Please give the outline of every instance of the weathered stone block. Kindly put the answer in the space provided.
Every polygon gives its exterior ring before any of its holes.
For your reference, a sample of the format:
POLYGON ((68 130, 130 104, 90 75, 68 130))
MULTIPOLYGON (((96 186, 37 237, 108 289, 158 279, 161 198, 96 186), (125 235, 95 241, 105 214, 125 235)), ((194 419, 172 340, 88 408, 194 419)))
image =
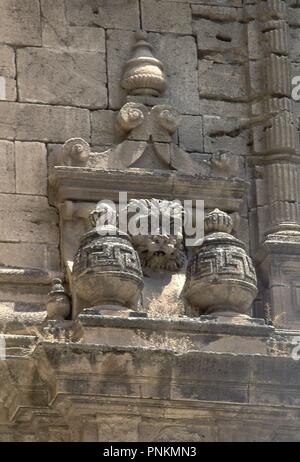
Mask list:
POLYGON ((232 101, 243 101, 247 98, 246 73, 244 66, 240 65, 226 64, 217 63, 207 59, 199 60, 199 88, 200 96, 208 98, 217 98, 232 101))
POLYGON ((73 27, 69 26, 65 14, 64 4, 62 0, 42 0, 41 4, 42 18, 42 32, 43 46, 55 48, 62 48, 70 50, 85 51, 97 51, 105 53, 105 30, 98 27, 83 27, 77 26, 73 27))
POLYGON ((107 57, 109 100, 109 107, 112 109, 120 109, 126 98, 126 93, 120 85, 123 73, 123 66, 131 56, 131 50, 135 42, 135 34, 129 31, 115 30, 109 30, 107 33, 107 57))
POLYGON ((16 101, 17 97, 16 81, 13 79, 4 77, 3 83, 1 83, 1 85, 0 100, 5 101, 3 100, 10 101, 16 101))
POLYGON ((52 245, 29 243, 6 243, 0 243, 1 266, 2 265, 21 267, 30 267, 43 268, 49 270, 60 270, 60 259, 58 246, 52 245))
POLYGON ((18 82, 20 101, 31 102, 35 102, 96 108, 102 108, 106 106, 107 102, 106 79, 106 69, 104 56, 100 53, 93 53, 61 51, 56 51, 47 49, 29 48, 25 48, 17 51, 18 82))
MULTIPOLYGON (((226 355, 212 355, 203 353, 197 357, 197 372, 200 377, 206 377, 205 381, 210 381, 210 388, 200 381, 196 384, 190 384, 190 386, 183 386, 172 387, 172 399, 190 399, 226 401, 247 402, 247 382, 249 379, 249 358, 247 361, 245 356, 239 355, 230 357, 226 355)), ((173 380, 186 375, 191 368, 195 367, 195 355, 191 352, 185 361, 178 361, 173 373, 173 380)))
POLYGON ((193 29, 197 34, 197 45, 199 52, 205 55, 210 52, 219 53, 219 55, 214 55, 214 60, 220 62, 231 62, 242 61, 247 58, 247 50, 245 40, 244 25, 238 22, 225 22, 215 21, 203 18, 198 18, 194 22, 193 29))
POLYGON ((8 46, 0 46, 0 75, 6 77, 15 78, 16 71, 15 66, 15 53, 13 48, 8 46))
POLYGON ((249 143, 251 139, 251 132, 243 122, 241 119, 225 119, 220 117, 208 116, 204 116, 203 120, 204 134, 204 148, 205 152, 214 153, 218 153, 227 152, 231 154, 242 155, 247 155, 249 148, 249 143))
POLYGON ((207 6, 211 1, 213 5, 217 6, 236 7, 242 7, 242 0, 169 0, 167 1, 182 3, 192 3, 192 9, 194 5, 194 4, 199 5, 203 5, 207 6))
POLYGON ((3 83, 0 84, 4 86, 1 89, 0 99, 5 100, 12 101, 16 101, 16 91, 15 68, 15 54, 13 48, 6 46, 0 46, 0 77, 3 77, 3 83))
POLYGON ((81 26, 100 26, 106 28, 111 28, 135 30, 140 29, 139 3, 138 0, 128 0, 125 2, 122 0, 107 1, 103 2, 103 0, 66 0, 66 16, 70 25, 81 26))
POLYGON ((58 143, 63 143, 69 138, 77 136, 85 139, 89 142, 90 134, 90 128, 89 111, 85 109, 74 108, 58 106, 58 107, 43 105, 3 102, 0 102, 0 138, 33 141, 40 141, 58 143))
POLYGON ((16 193, 28 194, 45 195, 47 194, 47 151, 45 145, 41 143, 23 142, 16 142, 15 145, 16 167, 16 193))
POLYGON ((182 117, 182 121, 178 131, 180 147, 185 150, 191 152, 203 152, 204 148, 203 143, 203 131, 202 116, 194 116, 186 115, 182 117))
MULTIPOLYGON (((227 7, 242 7, 243 5, 243 0, 213 0, 212 4, 216 6, 227 7)), ((195 4, 208 5, 208 0, 192 0, 192 3, 195 4)))
POLYGON ((252 59, 259 59, 263 57, 264 49, 261 42, 261 35, 260 24, 258 20, 253 20, 246 25, 247 32, 248 46, 249 58, 252 59))
POLYGON ((7 141, 0 141, 0 191, 2 192, 11 193, 15 192, 15 158, 14 143, 7 141))
POLYGON ((1 7, 0 32, 0 43, 19 45, 32 45, 37 46, 41 45, 41 26, 40 19, 39 0, 22 0, 21 2, 18 0, 1 0, 1 7))
POLYGON ((107 110, 103 110, 99 111, 93 111, 91 115, 91 144, 94 146, 110 146, 115 142, 116 138, 116 117, 117 113, 113 111, 107 110))
POLYGON ((236 177, 245 178, 246 174, 244 162, 244 156, 239 156, 225 149, 223 150, 220 149, 212 155, 212 159, 211 166, 212 164, 211 175, 219 177, 236 177))
POLYGON ((167 1, 155 0, 142 0, 141 6, 143 27, 148 31, 165 32, 174 32, 178 33, 189 34, 192 32, 191 27, 191 10, 189 5, 180 3, 167 1))
POLYGON ((49 243, 57 245, 58 241, 57 212, 54 208, 49 207, 47 197, 42 197, 25 195, 9 194, 0 194, 0 209, 1 231, 1 242, 14 242, 49 243))
POLYGON ((263 61, 259 60, 250 60, 248 65, 249 81, 249 96, 254 102, 252 106, 253 113, 257 111, 257 106, 255 103, 255 100, 260 101, 262 96, 265 92, 264 85, 265 87, 264 76, 264 66, 263 61))
POLYGON ((230 117, 236 117, 238 116, 243 117, 247 117, 249 113, 249 107, 247 103, 238 102, 232 101, 226 101, 210 99, 200 98, 200 114, 205 115, 212 115, 230 117))
POLYGON ((191 6, 193 17, 196 21, 200 18, 204 18, 212 20, 218 22, 233 22, 240 21, 243 17, 243 10, 235 7, 239 5, 229 4, 225 4, 227 3, 222 1, 218 2, 219 1, 208 2, 203 1, 201 2, 192 2, 191 6))
POLYGON ((47 159, 48 171, 50 175, 50 170, 55 166, 60 164, 61 162, 61 152, 63 145, 61 144, 47 144, 47 159))
POLYGON ((298 387, 300 376, 300 368, 299 361, 294 361, 289 357, 276 358, 276 361, 272 361, 268 358, 263 356, 257 361, 253 361, 252 376, 249 400, 252 403, 280 405, 299 405, 299 396, 296 391, 298 387), (270 393, 271 385, 276 391, 276 393, 270 393), (288 390, 289 388, 290 393, 282 393, 283 389, 288 390))
POLYGON ((169 104, 173 106, 183 114, 199 114, 199 94, 197 80, 197 52, 195 38, 188 36, 179 36, 154 34, 150 33, 149 38, 150 42, 154 47, 156 55, 164 63, 165 71, 167 75, 167 90, 165 95, 169 104))
POLYGON ((293 0, 291 0, 289 5, 288 12, 288 20, 289 24, 296 27, 300 27, 300 9, 295 7, 299 5, 297 5, 297 0, 291 1, 293 0))

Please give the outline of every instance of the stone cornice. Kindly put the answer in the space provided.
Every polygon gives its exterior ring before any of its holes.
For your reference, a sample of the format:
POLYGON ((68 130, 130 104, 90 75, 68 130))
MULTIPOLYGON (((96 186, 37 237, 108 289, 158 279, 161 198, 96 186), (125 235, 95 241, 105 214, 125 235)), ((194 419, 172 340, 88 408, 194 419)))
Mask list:
POLYGON ((50 177, 50 202, 57 206, 67 200, 97 202, 103 199, 117 200, 119 191, 127 191, 128 199, 135 198, 161 198, 170 200, 174 199, 185 200, 192 199, 205 200, 205 208, 212 208, 216 206, 224 210, 233 211, 239 211, 244 200, 248 187, 248 182, 239 178, 225 178, 205 177, 182 174, 174 171, 157 170, 155 171, 133 168, 127 170, 111 169, 100 169, 61 166, 53 168, 50 177))

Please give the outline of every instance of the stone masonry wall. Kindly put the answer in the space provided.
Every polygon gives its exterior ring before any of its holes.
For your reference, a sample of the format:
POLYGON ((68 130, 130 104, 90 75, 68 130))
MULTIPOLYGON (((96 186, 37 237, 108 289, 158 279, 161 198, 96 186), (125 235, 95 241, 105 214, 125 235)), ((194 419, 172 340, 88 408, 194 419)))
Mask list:
MULTIPOLYGON (((149 40, 154 46, 156 54, 164 63, 168 77, 168 101, 184 114, 179 136, 180 145, 193 155, 205 160, 222 149, 230 151, 239 157, 247 151, 247 133, 237 137, 211 136, 212 131, 224 126, 223 116, 241 115, 246 113, 242 68, 239 63, 233 66, 225 57, 215 66, 208 53, 217 45, 224 49, 228 43, 221 38, 214 44, 213 39, 219 23, 214 21, 213 10, 206 12, 208 1, 119 0, 1 0, 0 39, 0 76, 5 78, 6 91, 0 103, 0 207, 1 211, 0 264, 5 265, 59 269, 57 215, 47 202, 47 155, 72 136, 84 137, 94 147, 104 150, 114 142, 113 118, 124 101, 125 95, 119 85, 122 65, 130 55, 134 31, 141 27, 150 33, 149 40), (225 91, 223 73, 228 77, 228 85, 225 91), (198 58, 207 54, 207 58, 198 63, 198 58), (227 103, 222 102, 228 92, 227 103)), ((242 5, 240 0, 213 3, 216 14, 224 11, 218 4, 224 4, 229 12, 238 12, 242 5)), ((242 25, 236 24, 238 35, 243 34, 242 25)))
MULTIPOLYGON (((134 32, 141 28, 149 33, 149 41, 154 46, 155 54, 164 64, 168 80, 166 99, 184 115, 178 134, 179 145, 203 166, 203 171, 208 173, 221 162, 224 176, 229 175, 226 171, 226 157, 230 155, 230 175, 250 179, 254 174, 246 158, 252 153, 253 133, 249 119, 250 103, 256 96, 261 83, 256 67, 260 57, 260 45, 257 41, 258 24, 252 12, 259 2, 251 0, 18 0, 0 0, 1 11, 0 26, 0 75, 5 81, 5 90, 0 91, 0 216, 1 222, 0 245, 0 264, 21 267, 37 267, 55 271, 60 269, 58 220, 56 210, 48 205, 47 192, 47 160, 51 165, 51 157, 69 137, 81 137, 90 143, 93 149, 103 151, 115 142, 114 119, 126 96, 120 86, 122 67, 130 55, 134 32)), ((300 2, 290 0, 290 49, 295 73, 299 74, 300 2)), ((250 195, 237 231, 244 241, 249 242, 248 214, 253 205, 250 195)), ((295 113, 300 118, 300 102, 295 113)))

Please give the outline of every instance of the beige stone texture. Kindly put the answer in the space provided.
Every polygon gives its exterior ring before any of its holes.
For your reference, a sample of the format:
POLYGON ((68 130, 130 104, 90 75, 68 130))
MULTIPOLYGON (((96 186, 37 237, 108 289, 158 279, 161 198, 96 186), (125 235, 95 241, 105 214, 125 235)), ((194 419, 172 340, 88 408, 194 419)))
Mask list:
POLYGON ((13 48, 8 46, 0 46, 0 77, 4 78, 4 94, 0 99, 5 100, 12 101, 16 101, 16 83, 15 76, 16 78, 15 61, 15 53, 13 48))
POLYGON ((46 196, 47 192, 47 151, 45 145, 41 143, 23 142, 16 142, 15 145, 16 169, 16 192, 22 194, 42 195, 46 196))
POLYGON ((199 60, 199 87, 200 97, 219 99, 229 101, 244 101, 247 99, 246 78, 246 70, 243 65, 234 64, 236 65, 216 63, 210 59, 199 60), (223 85, 225 81, 227 85, 223 85))
POLYGON ((247 117, 249 113, 249 106, 246 102, 244 103, 240 102, 219 100, 211 99, 200 98, 200 114, 205 115, 212 115, 226 117, 247 117))
POLYGON ((105 53, 105 33, 104 29, 98 27, 76 26, 70 26, 66 20, 64 4, 61 0, 42 0, 41 3, 42 25, 42 40, 43 46, 58 49, 65 49, 73 51, 85 51, 105 53))
POLYGON ((233 118, 223 119, 220 117, 208 116, 204 116, 203 120, 204 138, 204 151, 209 153, 222 152, 227 152, 234 155, 247 155, 249 148, 248 144, 250 143, 251 137, 251 133, 245 122, 243 124, 243 119, 237 119, 233 118))
POLYGON ((191 10, 189 5, 156 0, 142 0, 141 5, 143 27, 148 31, 161 32, 173 32, 185 34, 191 34, 191 10))
POLYGON ((39 4, 39 0, 22 0, 21 2, 18 0, 1 0, 1 7, 0 32, 0 43, 24 46, 41 46, 41 28, 39 4))
POLYGON ((106 76, 104 55, 100 53, 90 52, 82 52, 58 51, 34 48, 25 48, 17 51, 18 83, 20 101, 27 102, 53 104, 97 108, 105 107, 107 103, 106 86, 106 76))
POLYGON ((16 74, 15 63, 15 52, 13 48, 9 46, 0 46, 0 75, 6 77, 15 78, 16 74))
POLYGON ((203 143, 203 128, 202 117, 185 115, 182 119, 178 132, 179 140, 180 147, 185 150, 189 152, 203 152, 204 148, 203 143))
MULTIPOLYGON (((196 44, 194 38, 189 36, 176 36, 169 34, 163 34, 149 33, 148 39, 153 48, 155 56, 162 61, 167 77, 167 88, 164 98, 168 103, 184 114, 199 114, 199 95, 197 79, 197 55, 196 44)), ((119 85, 122 75, 122 67, 131 56, 131 48, 134 43, 134 34, 131 32, 115 30, 117 31, 108 31, 107 49, 108 71, 109 99, 109 107, 112 109, 119 109, 125 101, 126 95, 125 91, 119 85)))
POLYGON ((291 57, 292 61, 299 62, 300 60, 300 54, 298 46, 300 38, 300 23, 298 28, 290 28, 290 49, 291 57))
POLYGON ((46 243, 57 244, 58 242, 57 213, 54 208, 49 207, 47 198, 30 195, 10 194, 0 194, 0 216, 2 225, 1 230, 1 242, 12 242, 46 243))
POLYGON ((0 141, 0 191, 7 193, 14 193, 16 188, 15 181, 15 154, 14 143, 7 141, 0 141))
POLYGON ((212 6, 227 7, 242 7, 243 1, 244 0, 211 0, 211 3, 211 4, 207 2, 210 2, 210 0, 167 0, 171 2, 184 3, 188 3, 192 4, 192 8, 194 5, 198 6, 202 6, 210 8, 212 6))
MULTIPOLYGON (((210 19, 200 18, 197 17, 194 21, 193 29, 197 34, 197 45, 200 55, 205 56, 210 53, 214 53, 213 59, 219 62, 242 62, 246 60, 248 51, 246 45, 244 29, 244 25, 236 21, 228 22, 214 21, 210 19)), ((211 8, 208 9, 211 13, 211 8)), ((206 18, 208 15, 207 11, 206 18)))
POLYGON ((288 11, 288 19, 289 23, 291 26, 300 27, 300 13, 299 8, 296 8, 297 4, 297 0, 291 0, 288 5, 289 6, 288 11))
POLYGON ((173 106, 182 114, 199 114, 199 94, 197 80, 197 53, 196 44, 194 38, 190 36, 174 36, 170 34, 161 35, 159 34, 149 34, 149 39, 154 48, 156 56, 164 63, 165 71, 167 75, 167 89, 165 94, 165 98, 169 104, 173 106))
POLYGON ((116 118, 117 114, 115 111, 105 110, 101 110, 99 111, 93 111, 91 114, 91 142, 92 146, 110 146, 115 143, 117 134, 116 131, 116 118))
POLYGON ((0 102, 0 138, 13 139, 28 141, 34 141, 63 143, 67 139, 76 136, 89 140, 90 136, 90 125, 89 112, 85 109, 74 108, 68 107, 18 103, 0 102))
MULTIPOLYGON (((211 4, 208 5, 208 0, 193 0, 192 3, 197 5, 199 4, 209 6, 213 5, 217 6, 226 7, 242 7, 243 5, 243 0, 212 0, 211 4)), ((191 0, 187 0, 185 1, 189 1, 191 0)))
POLYGON ((123 73, 123 67, 130 58, 131 56, 131 50, 135 42, 135 37, 134 32, 118 30, 107 30, 107 65, 108 79, 109 109, 119 109, 125 103, 126 97, 126 92, 120 85, 123 73))
POLYGON ((139 5, 138 0, 128 0, 125 2, 122 0, 104 1, 100 0, 65 0, 66 8, 66 16, 70 25, 75 26, 98 26, 106 28, 111 28, 132 30, 136 30, 140 28, 139 5))
POLYGON ((58 245, 51 245, 31 243, 24 243, 20 242, 12 243, 4 242, 6 243, 0 243, 0 264, 2 265, 20 267, 33 267, 54 270, 59 270, 60 266, 60 259, 58 245))

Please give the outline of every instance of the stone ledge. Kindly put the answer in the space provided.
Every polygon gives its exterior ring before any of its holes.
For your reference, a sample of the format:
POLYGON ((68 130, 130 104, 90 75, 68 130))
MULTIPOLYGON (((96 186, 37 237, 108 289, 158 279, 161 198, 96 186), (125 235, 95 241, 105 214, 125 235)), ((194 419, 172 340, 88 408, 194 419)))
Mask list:
POLYGON ((102 316, 81 314, 78 318, 83 326, 96 327, 114 327, 120 329, 140 329, 162 331, 166 330, 173 331, 184 331, 185 333, 192 332, 210 333, 227 334, 241 336, 239 335, 268 337, 276 330, 273 326, 265 325, 263 319, 255 319, 253 323, 246 325, 212 321, 213 320, 191 319, 193 318, 173 319, 143 318, 139 317, 122 318, 107 316, 102 316))
POLYGON ((81 314, 78 319, 82 328, 83 342, 90 344, 105 344, 119 348, 125 346, 147 348, 159 348, 168 349, 178 354, 192 351, 203 352, 220 352, 250 354, 269 354, 269 341, 274 331, 273 327, 260 324, 259 319, 257 324, 249 322, 245 324, 235 324, 224 321, 218 322, 212 320, 190 319, 176 319, 122 318, 81 314))
POLYGON ((45 270, 40 268, 25 268, 6 266, 2 266, 0 269, 0 284, 20 284, 25 285, 29 284, 50 285, 53 279, 57 277, 61 277, 61 273, 52 271, 45 270))
POLYGON ((170 200, 174 199, 185 200, 204 200, 207 208, 218 207, 223 210, 234 211, 239 211, 245 198, 249 183, 239 178, 216 178, 182 174, 172 171, 159 170, 153 171, 135 168, 126 170, 112 169, 103 169, 59 166, 53 168, 50 177, 50 190, 49 199, 51 203, 58 205, 66 200, 85 201, 97 202, 102 199, 118 200, 118 192, 127 190, 128 198, 149 198, 156 197, 170 200))
POLYGON ((4 334, 3 336, 5 343, 5 356, 6 360, 10 358, 17 357, 28 356, 33 350, 37 342, 38 337, 31 335, 16 335, 4 334))

